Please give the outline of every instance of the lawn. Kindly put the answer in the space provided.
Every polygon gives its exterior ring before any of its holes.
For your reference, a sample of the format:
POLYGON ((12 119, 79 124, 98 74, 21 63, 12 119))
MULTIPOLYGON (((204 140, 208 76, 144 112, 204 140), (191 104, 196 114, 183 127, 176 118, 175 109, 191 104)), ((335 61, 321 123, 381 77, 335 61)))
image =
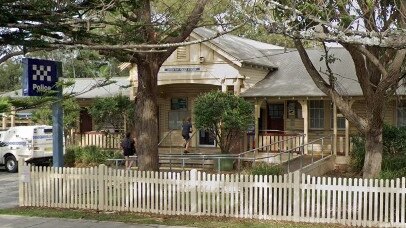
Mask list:
MULTIPOLYGON (((239 228, 251 227, 256 228, 265 227, 269 228, 276 227, 304 228, 308 227, 315 228, 319 228, 326 227, 326 224, 294 223, 290 222, 238 219, 221 217, 193 216, 174 216, 150 214, 133 213, 123 212, 103 212, 91 210, 59 209, 53 208, 19 207, 21 208, 5 209, 0 209, 0 214, 45 217, 52 217, 76 219, 94 220, 103 221, 113 221, 137 224, 154 224, 174 226, 187 226, 194 227, 217 228, 224 228, 228 227, 239 228)), ((328 227, 344 227, 344 226, 336 224, 328 224, 328 227)))

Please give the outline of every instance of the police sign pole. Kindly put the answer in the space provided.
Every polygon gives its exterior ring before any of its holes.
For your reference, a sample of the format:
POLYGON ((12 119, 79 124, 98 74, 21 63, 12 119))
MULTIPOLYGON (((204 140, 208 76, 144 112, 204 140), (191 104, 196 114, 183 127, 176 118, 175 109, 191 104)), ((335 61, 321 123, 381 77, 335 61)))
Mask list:
POLYGON ((57 85, 58 78, 62 76, 62 63, 54 61, 38 59, 25 58, 22 60, 23 66, 23 77, 22 84, 24 96, 39 96, 52 95, 56 97, 56 101, 52 105, 53 114, 52 118, 53 122, 53 167, 63 167, 63 114, 61 102, 62 100, 62 87, 57 85))

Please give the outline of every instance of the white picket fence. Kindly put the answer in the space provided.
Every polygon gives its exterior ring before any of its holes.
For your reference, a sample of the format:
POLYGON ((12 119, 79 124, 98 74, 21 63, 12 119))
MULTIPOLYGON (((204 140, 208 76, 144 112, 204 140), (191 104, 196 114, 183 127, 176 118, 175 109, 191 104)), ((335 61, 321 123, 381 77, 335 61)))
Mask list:
POLYGON ((109 211, 119 211, 146 212, 169 215, 200 215, 292 221, 299 222, 328 223, 338 223, 354 226, 381 227, 406 227, 406 182, 405 178, 388 181, 338 178, 324 178, 307 176, 297 173, 281 176, 265 176, 210 174, 193 170, 179 173, 127 171, 119 169, 113 169, 102 165, 94 168, 68 168, 34 167, 25 164, 20 166, 19 178, 20 206, 72 208, 93 209, 109 211))

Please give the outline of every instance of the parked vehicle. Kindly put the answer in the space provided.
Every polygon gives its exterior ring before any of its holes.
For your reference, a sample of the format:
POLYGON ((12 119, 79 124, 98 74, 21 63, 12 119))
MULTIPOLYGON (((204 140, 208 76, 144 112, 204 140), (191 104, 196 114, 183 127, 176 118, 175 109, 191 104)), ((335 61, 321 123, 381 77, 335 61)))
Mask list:
POLYGON ((33 164, 49 162, 53 154, 53 147, 52 126, 40 125, 35 126, 20 126, 12 127, 6 130, 0 130, 0 165, 5 165, 7 172, 17 172, 18 166, 18 159, 23 158, 25 162, 35 163, 33 164))

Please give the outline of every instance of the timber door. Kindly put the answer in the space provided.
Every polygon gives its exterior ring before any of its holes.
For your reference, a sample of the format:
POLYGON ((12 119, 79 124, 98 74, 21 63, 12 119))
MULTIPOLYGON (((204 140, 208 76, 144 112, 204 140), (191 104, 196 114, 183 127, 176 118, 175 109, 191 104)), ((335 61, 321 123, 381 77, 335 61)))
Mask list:
POLYGON ((269 104, 268 107, 268 130, 275 130, 284 131, 284 104, 269 104))
POLYGON ((80 133, 89 132, 87 131, 92 131, 92 119, 90 115, 87 110, 87 109, 81 109, 80 112, 80 133))
POLYGON ((214 147, 215 145, 215 137, 207 131, 203 130, 201 130, 198 132, 199 136, 199 146, 208 147, 214 147))

